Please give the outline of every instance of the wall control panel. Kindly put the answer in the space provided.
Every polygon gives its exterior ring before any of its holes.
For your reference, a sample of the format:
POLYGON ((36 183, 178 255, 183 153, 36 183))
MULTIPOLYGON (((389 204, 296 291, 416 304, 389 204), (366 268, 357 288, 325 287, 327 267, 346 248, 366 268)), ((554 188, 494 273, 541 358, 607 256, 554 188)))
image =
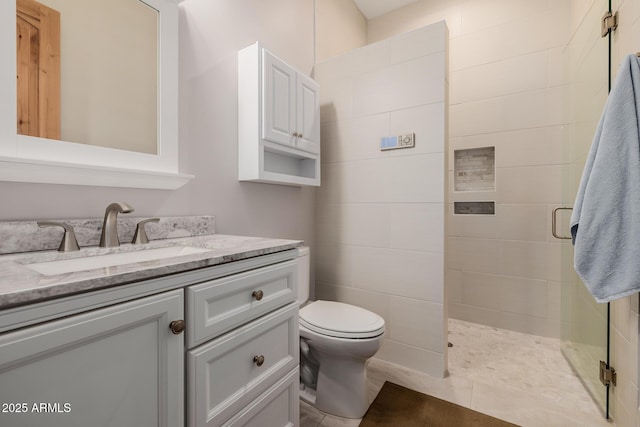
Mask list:
POLYGON ((404 134, 396 136, 382 137, 380 143, 380 149, 384 151, 385 150, 415 147, 415 136, 414 132, 409 134, 404 134))

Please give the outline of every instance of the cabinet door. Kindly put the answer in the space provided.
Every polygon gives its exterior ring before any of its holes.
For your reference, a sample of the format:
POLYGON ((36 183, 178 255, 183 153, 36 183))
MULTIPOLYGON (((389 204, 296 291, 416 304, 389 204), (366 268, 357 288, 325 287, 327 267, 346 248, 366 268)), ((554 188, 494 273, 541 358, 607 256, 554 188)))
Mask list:
POLYGON ((319 85, 311 79, 298 73, 297 80, 297 121, 297 132, 302 135, 296 140, 296 147, 303 150, 317 154, 320 154, 320 112, 319 85))
POLYGON ((292 135, 297 132, 295 122, 296 118, 295 109, 296 72, 284 62, 263 49, 263 75, 262 138, 271 142, 294 147, 296 138, 292 135))
POLYGON ((0 335, 0 405, 0 425, 4 427, 56 427, 85 426, 118 427, 126 426, 147 427, 171 427, 184 425, 183 380, 183 335, 173 335, 169 329, 169 322, 183 318, 183 298, 182 289, 137 300, 0 335))

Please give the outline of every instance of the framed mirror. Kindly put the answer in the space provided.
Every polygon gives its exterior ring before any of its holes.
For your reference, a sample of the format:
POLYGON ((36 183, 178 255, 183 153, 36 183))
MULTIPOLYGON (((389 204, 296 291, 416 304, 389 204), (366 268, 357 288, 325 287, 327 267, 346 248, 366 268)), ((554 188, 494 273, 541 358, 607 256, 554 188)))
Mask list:
POLYGON ((10 0, 0 3, 0 53, 4 59, 0 63, 0 180, 49 183, 173 189, 184 185, 193 176, 178 173, 178 80, 178 0, 80 0, 80 5, 69 7, 70 1, 52 0, 10 0), (59 65, 46 61, 59 55, 59 65), (61 44, 57 54, 53 47, 57 38, 61 44))

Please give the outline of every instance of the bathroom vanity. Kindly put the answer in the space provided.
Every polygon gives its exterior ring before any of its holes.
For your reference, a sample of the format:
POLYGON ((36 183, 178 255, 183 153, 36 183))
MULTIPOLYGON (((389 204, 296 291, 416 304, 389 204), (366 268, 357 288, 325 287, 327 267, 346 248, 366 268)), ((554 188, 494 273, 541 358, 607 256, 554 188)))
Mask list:
POLYGON ((0 256, 0 425, 5 427, 22 426, 186 426, 292 426, 298 424, 298 306, 296 300, 296 258, 299 241, 215 235, 156 241, 140 247, 129 245, 107 249, 90 248, 66 255, 52 251, 0 256), (100 267, 101 257, 128 253, 133 262, 100 267), (161 250, 165 258, 149 260, 139 256, 142 251, 181 247, 195 248, 191 250, 161 250), (84 270, 67 272, 69 262, 74 263, 84 270))

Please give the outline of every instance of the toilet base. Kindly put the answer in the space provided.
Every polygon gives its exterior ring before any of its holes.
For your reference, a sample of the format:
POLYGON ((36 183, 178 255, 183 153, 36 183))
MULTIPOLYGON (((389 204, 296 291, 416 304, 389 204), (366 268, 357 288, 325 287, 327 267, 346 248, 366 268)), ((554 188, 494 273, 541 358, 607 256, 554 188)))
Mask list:
POLYGON ((320 365, 316 390, 314 406, 321 411, 341 417, 348 418, 360 418, 367 412, 369 405, 367 394, 367 380, 365 360, 357 359, 334 358, 318 353, 320 365))

